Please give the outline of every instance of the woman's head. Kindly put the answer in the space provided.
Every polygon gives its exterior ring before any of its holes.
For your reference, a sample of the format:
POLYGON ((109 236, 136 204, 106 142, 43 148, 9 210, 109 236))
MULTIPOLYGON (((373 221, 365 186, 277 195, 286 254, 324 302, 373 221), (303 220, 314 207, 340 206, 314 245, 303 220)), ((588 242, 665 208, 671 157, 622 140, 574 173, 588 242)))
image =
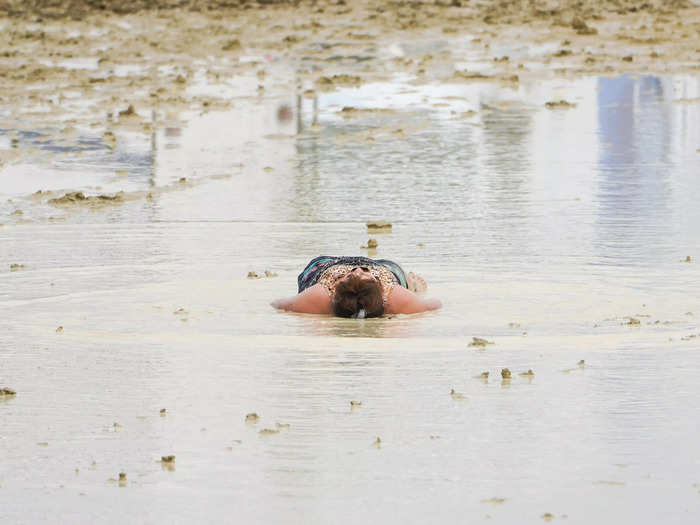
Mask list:
POLYGON ((381 317, 384 312, 381 283, 376 279, 366 267, 356 267, 336 282, 332 305, 335 315, 342 317, 381 317))

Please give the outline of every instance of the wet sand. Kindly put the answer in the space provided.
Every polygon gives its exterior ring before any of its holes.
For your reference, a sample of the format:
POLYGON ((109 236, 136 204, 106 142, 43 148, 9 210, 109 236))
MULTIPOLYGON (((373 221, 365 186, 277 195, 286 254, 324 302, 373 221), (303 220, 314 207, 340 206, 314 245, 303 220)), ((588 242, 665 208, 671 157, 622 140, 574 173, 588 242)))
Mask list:
POLYGON ((190 2, 179 8, 139 11, 140 2, 122 1, 118 12, 90 12, 78 1, 43 9, 14 11, 0 20, 0 519, 7 523, 182 522, 368 523, 486 522, 497 523, 692 523, 700 513, 696 404, 700 366, 700 247, 697 170, 700 150, 699 8, 664 2, 566 2, 511 8, 473 2, 386 3, 349 1, 210 8, 215 2, 190 2), (311 256, 350 253, 393 259, 424 276, 445 308, 428 314, 358 321, 275 312, 268 302, 296 291, 296 276, 311 256), (392 228, 366 228, 379 220, 392 228))

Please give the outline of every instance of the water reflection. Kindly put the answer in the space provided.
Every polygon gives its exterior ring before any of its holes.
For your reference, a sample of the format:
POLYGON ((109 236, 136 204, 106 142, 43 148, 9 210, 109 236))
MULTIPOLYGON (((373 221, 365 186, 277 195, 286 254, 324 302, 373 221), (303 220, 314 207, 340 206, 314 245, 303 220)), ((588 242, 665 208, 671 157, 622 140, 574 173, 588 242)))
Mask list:
POLYGON ((600 206, 597 247, 604 259, 613 258, 618 264, 658 259, 659 250, 668 250, 667 240, 673 238, 674 225, 669 220, 670 176, 676 168, 670 158, 671 144, 678 139, 674 136, 673 109, 668 99, 672 84, 671 80, 650 76, 624 76, 616 78, 599 78, 598 83, 598 128, 601 145, 598 164, 599 186, 597 198, 600 206))

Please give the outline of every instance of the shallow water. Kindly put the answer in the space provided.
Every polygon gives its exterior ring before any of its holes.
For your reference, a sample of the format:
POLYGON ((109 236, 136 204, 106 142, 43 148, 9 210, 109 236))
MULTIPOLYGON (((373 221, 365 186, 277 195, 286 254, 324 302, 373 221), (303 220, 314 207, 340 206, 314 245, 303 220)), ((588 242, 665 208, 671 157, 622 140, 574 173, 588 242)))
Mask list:
POLYGON ((278 65, 278 86, 256 96, 254 76, 220 84, 200 83, 195 90, 233 94, 233 107, 218 111, 154 115, 153 131, 122 130, 113 149, 94 130, 82 129, 64 146, 59 132, 18 118, 16 129, 0 129, 0 149, 31 150, 32 155, 0 167, 0 386, 16 389, 17 396, 0 400, 0 515, 6 522, 221 522, 329 523, 473 521, 540 523, 545 512, 568 522, 691 523, 700 511, 700 453, 695 438, 700 357, 700 253, 699 212, 700 80, 685 76, 637 76, 552 79, 514 85, 487 83, 417 85, 400 73, 384 82, 297 97, 297 71, 278 65), (392 233, 375 235, 380 247, 368 255, 390 258, 423 275, 445 308, 429 314, 361 321, 278 313, 267 303, 296 291, 296 274, 317 254, 367 254, 365 220, 391 220, 392 233), (95 207, 51 205, 37 190, 94 194, 126 191, 126 202, 95 207), (577 106, 550 110, 543 104, 563 98, 577 106), (247 272, 267 269, 279 276, 247 280, 247 272), (161 466, 160 456, 176 454, 174 468, 161 466), (474 336, 494 342, 486 347, 468 346, 474 336), (503 366, 514 372, 511 381, 500 380, 503 366), (244 422, 249 411, 261 415, 256 424, 244 422), (258 431, 286 424, 271 436, 258 431), (487 382, 473 377, 489 370, 487 382), (114 480, 126 471, 124 487, 114 480), (341 111, 345 107, 382 111, 341 111), (531 368, 535 378, 518 376, 531 368))

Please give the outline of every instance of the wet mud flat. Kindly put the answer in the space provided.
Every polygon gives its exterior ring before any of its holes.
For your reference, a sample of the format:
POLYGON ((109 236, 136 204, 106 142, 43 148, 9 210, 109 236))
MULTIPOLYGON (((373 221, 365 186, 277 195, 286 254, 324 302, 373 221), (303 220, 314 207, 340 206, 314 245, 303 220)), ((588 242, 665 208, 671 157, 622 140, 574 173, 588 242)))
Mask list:
POLYGON ((91 2, 0 2, 0 421, 0 518, 4 522, 174 522, 223 521, 292 523, 563 522, 689 523, 700 514, 696 404, 700 366, 700 248, 697 167, 700 151, 700 83, 697 66, 698 7, 686 2, 544 2, 504 5, 488 2, 149 2, 126 1, 96 10, 91 2), (359 321, 277 313, 268 302, 296 291, 296 275, 314 255, 346 253, 393 259, 424 277, 445 308, 423 315, 359 321))

